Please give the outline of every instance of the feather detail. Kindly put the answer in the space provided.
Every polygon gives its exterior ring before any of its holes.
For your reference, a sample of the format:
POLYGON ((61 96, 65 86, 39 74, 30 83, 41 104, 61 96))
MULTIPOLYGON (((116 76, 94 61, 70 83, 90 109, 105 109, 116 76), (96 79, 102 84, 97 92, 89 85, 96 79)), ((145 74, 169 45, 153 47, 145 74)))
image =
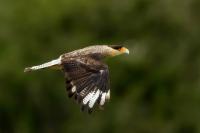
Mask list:
POLYGON ((62 61, 63 67, 63 69, 67 79, 66 84, 70 84, 68 86, 68 94, 71 98, 74 95, 75 100, 82 106, 82 110, 83 110, 87 109, 90 114, 97 103, 98 104, 102 107, 107 100, 109 96, 109 74, 107 65, 104 64, 97 61, 95 61, 89 57, 86 59, 71 60, 63 62, 62 61), (76 88, 73 87, 75 86, 76 88))
POLYGON ((61 65, 61 58, 59 58, 54 60, 53 60, 49 62, 39 65, 25 68, 24 71, 25 72, 29 72, 37 70, 51 67, 59 65, 61 65))

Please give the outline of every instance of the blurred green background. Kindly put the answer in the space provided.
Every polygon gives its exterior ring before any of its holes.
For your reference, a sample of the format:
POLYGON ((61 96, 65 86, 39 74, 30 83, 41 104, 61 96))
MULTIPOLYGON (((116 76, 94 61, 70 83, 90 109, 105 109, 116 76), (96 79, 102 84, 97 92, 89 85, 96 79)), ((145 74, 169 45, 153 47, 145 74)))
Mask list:
POLYGON ((100 133, 104 132, 113 133, 200 133, 200 0, 109 0, 107 1, 93 0, 2 0, 0 2, 0 133, 100 133), (94 44, 122 44, 131 50, 129 56, 124 55, 111 59, 106 60, 110 68, 111 88, 111 100, 106 106, 104 111, 97 111, 90 115, 81 112, 79 106, 72 100, 68 98, 65 90, 64 77, 62 73, 58 71, 45 70, 28 74, 22 73, 25 67, 42 63, 57 58, 60 54, 94 44))

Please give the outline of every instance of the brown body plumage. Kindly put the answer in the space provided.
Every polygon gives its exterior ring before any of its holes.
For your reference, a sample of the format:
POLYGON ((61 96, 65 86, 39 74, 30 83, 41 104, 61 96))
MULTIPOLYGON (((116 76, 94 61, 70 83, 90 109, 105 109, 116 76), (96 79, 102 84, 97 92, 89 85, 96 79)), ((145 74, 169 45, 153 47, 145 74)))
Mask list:
POLYGON ((80 104, 82 105, 82 110, 88 110, 88 112, 91 112, 95 105, 102 106, 110 99, 109 79, 109 75, 108 66, 102 62, 102 59, 109 56, 114 56, 119 55, 125 53, 129 53, 128 49, 124 47, 117 45, 112 46, 102 45, 98 45, 94 46, 90 46, 82 49, 77 50, 61 55, 58 59, 45 63, 41 65, 25 68, 24 72, 28 72, 41 69, 48 68, 55 68, 55 67, 62 70, 65 74, 66 84, 66 89, 68 93, 69 98, 70 97, 74 96, 75 100, 80 104))

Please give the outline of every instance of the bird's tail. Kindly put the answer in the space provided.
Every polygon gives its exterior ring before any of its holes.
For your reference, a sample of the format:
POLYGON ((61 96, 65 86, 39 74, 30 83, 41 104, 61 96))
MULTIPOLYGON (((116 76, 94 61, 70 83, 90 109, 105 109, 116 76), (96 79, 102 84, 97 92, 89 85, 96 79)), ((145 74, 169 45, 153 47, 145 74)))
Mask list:
POLYGON ((61 58, 59 58, 54 60, 53 60, 49 62, 39 65, 25 68, 24 71, 24 72, 28 72, 35 71, 40 69, 51 68, 56 68, 54 67, 59 68, 61 64, 61 58))

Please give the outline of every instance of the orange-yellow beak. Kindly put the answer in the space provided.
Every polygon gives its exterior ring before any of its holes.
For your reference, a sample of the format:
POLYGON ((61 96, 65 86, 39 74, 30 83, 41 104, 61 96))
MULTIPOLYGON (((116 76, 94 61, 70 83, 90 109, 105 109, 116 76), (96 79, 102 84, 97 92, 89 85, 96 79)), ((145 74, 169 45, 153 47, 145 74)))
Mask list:
POLYGON ((129 54, 129 50, 127 48, 123 47, 122 48, 118 50, 122 53, 124 53, 129 54))

